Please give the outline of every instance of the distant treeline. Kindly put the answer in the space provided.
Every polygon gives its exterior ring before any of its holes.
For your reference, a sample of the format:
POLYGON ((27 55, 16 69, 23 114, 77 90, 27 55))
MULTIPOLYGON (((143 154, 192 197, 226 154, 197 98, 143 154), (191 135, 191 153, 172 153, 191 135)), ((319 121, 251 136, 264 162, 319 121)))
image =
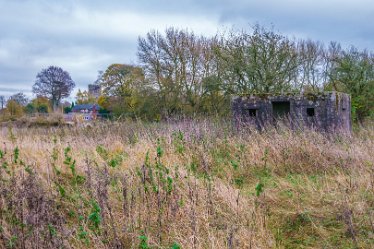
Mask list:
MULTIPOLYGON (((344 50, 339 43, 333 42, 327 45, 317 41, 291 39, 273 30, 256 25, 249 31, 232 31, 212 37, 197 36, 192 32, 169 27, 164 33, 153 31, 138 39, 138 56, 140 65, 112 64, 99 77, 98 82, 103 88, 103 97, 100 104, 112 110, 115 114, 150 118, 179 115, 226 115, 229 111, 230 94, 253 93, 312 92, 335 90, 350 93, 352 98, 354 117, 360 121, 373 114, 374 96, 374 54, 365 50, 361 51, 353 47, 344 50)), ((81 100, 88 99, 82 95, 81 100)))
POLYGON ((77 103, 89 103, 96 101, 105 109, 110 111, 114 116, 143 118, 152 120, 173 116, 215 115, 224 116, 230 112, 230 96, 234 94, 253 93, 315 92, 336 90, 351 94, 353 115, 354 119, 360 121, 374 116, 374 52, 351 47, 344 49, 336 41, 326 45, 318 41, 292 39, 273 30, 256 25, 247 30, 237 31, 233 30, 210 37, 198 36, 191 31, 169 28, 163 32, 151 31, 144 37, 138 37, 138 65, 113 64, 99 74, 96 84, 101 84, 103 94, 97 100, 86 91, 78 91, 77 103))

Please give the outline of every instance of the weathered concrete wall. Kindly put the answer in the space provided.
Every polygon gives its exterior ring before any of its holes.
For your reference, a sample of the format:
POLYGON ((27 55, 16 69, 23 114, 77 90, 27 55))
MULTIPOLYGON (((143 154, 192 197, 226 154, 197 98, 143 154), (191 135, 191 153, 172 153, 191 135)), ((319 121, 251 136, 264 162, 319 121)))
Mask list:
POLYGON ((334 131, 338 130, 351 132, 351 116, 350 95, 337 92, 328 92, 318 94, 303 94, 297 95, 293 94, 275 95, 264 94, 236 96, 232 97, 232 112, 235 122, 243 122, 252 124, 261 129, 269 125, 273 125, 280 121, 285 123, 293 128, 304 127, 308 127, 323 131, 334 131))
POLYGON ((329 94, 328 102, 327 117, 326 123, 327 121, 328 125, 328 130, 340 130, 351 131, 351 100, 350 95, 343 93, 337 92, 333 92, 329 94))

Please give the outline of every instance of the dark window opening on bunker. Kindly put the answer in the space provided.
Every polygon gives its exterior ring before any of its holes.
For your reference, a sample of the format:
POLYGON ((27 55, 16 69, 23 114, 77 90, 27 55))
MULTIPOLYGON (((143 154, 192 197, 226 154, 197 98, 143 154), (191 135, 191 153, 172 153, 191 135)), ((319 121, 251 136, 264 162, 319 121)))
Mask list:
POLYGON ((248 109, 248 115, 251 117, 256 117, 257 113, 257 109, 248 109))
POLYGON ((315 109, 313 108, 307 108, 306 111, 308 116, 310 117, 314 117, 315 115, 315 109))
POLYGON ((290 102, 288 101, 284 101, 280 102, 272 102, 272 104, 273 114, 275 118, 280 118, 288 116, 290 112, 290 102))

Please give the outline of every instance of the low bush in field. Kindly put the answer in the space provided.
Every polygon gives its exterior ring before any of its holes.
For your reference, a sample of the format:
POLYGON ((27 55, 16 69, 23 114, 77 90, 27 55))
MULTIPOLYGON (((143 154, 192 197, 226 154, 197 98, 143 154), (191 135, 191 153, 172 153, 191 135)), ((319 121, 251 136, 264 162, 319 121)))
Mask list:
POLYGON ((44 128, 49 127, 62 126, 67 125, 62 115, 63 114, 54 113, 56 114, 37 114, 33 116, 25 116, 17 118, 13 117, 6 117, 0 118, 0 127, 9 127, 28 128, 32 127, 37 128, 44 128))

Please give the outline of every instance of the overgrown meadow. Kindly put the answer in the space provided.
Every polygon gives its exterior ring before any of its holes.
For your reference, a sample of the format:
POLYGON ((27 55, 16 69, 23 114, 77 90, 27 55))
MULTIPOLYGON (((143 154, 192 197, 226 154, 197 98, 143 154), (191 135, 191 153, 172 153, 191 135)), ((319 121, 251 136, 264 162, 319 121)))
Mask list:
POLYGON ((0 248, 243 248, 372 248, 374 241, 374 129, 372 124, 356 129, 351 136, 318 133, 310 130, 302 131, 291 131, 285 128, 273 129, 261 133, 248 127, 233 128, 230 122, 208 120, 184 121, 151 124, 139 122, 103 123, 85 127, 18 128, 14 127, 3 127, 0 131, 0 248))

